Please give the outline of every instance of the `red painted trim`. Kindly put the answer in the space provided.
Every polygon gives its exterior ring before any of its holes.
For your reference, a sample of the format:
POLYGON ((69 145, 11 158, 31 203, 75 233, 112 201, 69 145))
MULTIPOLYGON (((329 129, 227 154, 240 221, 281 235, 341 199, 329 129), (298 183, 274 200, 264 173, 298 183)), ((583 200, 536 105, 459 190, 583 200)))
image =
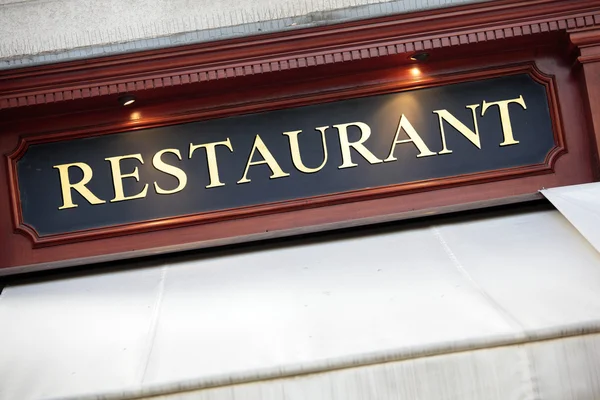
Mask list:
MULTIPOLYGON (((34 228, 24 223, 20 205, 16 166, 19 159, 23 156, 30 145, 113 133, 119 131, 119 127, 103 127, 99 130, 77 130, 72 132, 64 131, 57 134, 42 134, 22 138, 17 147, 8 157, 8 165, 14 226, 16 231, 29 237, 35 246, 57 245, 86 240, 147 232, 162 229, 176 228, 184 226, 217 222, 244 217, 285 212, 357 201, 362 201, 417 192, 547 173, 552 173, 557 158, 566 151, 558 104, 552 78, 542 73, 531 63, 523 64, 436 77, 420 83, 417 87, 424 88, 518 74, 527 73, 536 81, 546 87, 555 138, 555 144, 542 164, 471 174, 448 178, 430 179, 421 181, 376 188, 358 190, 293 200, 212 212, 151 220, 142 222, 40 237, 34 228)), ((393 83, 363 88, 359 87, 349 90, 328 95, 321 93, 317 98, 319 103, 353 97, 382 94, 407 90, 414 90, 415 86, 404 83, 393 83)), ((314 96, 288 99, 284 104, 287 108, 316 102, 314 96)), ((164 118, 159 121, 153 121, 137 127, 137 129, 169 125, 183 121, 164 118)), ((224 117, 241 114, 249 110, 233 108, 221 108, 218 115, 211 114, 210 117, 224 117)), ((261 104, 261 110, 278 108, 282 108, 282 98, 270 103, 261 104)), ((191 120, 198 120, 207 117, 202 113, 185 115, 191 120)))
POLYGON ((600 29, 590 29, 582 31, 576 32, 569 34, 569 39, 574 46, 577 59, 575 66, 579 76, 583 93, 586 100, 584 107, 586 112, 586 117, 590 132, 590 147, 596 162, 595 169, 596 178, 600 180, 600 29))
POLYGON ((348 23, 227 40, 175 48, 147 51, 96 59, 92 62, 80 61, 0 72, 0 109, 52 103, 69 100, 108 96, 126 92, 130 93, 183 85, 200 85, 212 81, 301 69, 368 59, 396 56, 406 63, 408 55, 416 51, 426 50, 432 53, 448 48, 529 36, 588 29, 600 25, 600 0, 500 0, 470 5, 405 14, 348 23))
POLYGON ((317 198, 302 205, 289 203, 226 211, 213 220, 181 221, 181 226, 166 228, 170 221, 156 221, 142 230, 114 232, 89 240, 85 237, 63 238, 61 243, 33 245, 36 234, 21 223, 14 162, 0 162, 0 215, 0 275, 27 270, 44 269, 262 239, 414 217, 420 215, 481 207, 533 198, 539 189, 594 181, 600 152, 600 113, 600 64, 595 58, 598 52, 596 27, 600 24, 600 0, 501 0, 464 6, 261 36, 32 68, 0 72, 0 107, 11 106, 0 111, 0 152, 16 160, 35 140, 54 141, 257 112, 450 83, 528 69, 531 76, 547 88, 556 146, 540 165, 479 175, 401 185, 317 198), (424 78, 416 79, 408 74, 408 52, 425 48, 432 56, 421 68, 424 78), (139 101, 133 110, 116 106, 117 93, 131 86, 148 88, 136 91, 139 101), (132 110, 142 113, 140 120, 130 120, 132 110), (39 98, 49 104, 37 104, 39 98))

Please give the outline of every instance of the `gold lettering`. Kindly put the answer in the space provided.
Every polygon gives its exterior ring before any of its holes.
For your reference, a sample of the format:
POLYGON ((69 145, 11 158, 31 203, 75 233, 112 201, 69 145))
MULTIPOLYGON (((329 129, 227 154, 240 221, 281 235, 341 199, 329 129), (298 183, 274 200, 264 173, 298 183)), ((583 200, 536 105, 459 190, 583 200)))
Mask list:
POLYGON ((284 172, 278 164, 275 159, 262 140, 257 134, 251 151, 247 163, 243 176, 237 183, 240 184, 252 181, 246 177, 250 166, 254 165, 267 164, 272 172, 270 179, 274 179, 289 176, 290 174, 284 172), (254 154, 257 149, 263 159, 262 161, 252 161, 254 154))
POLYGON ((190 145, 188 158, 192 159, 191 158, 195 150, 199 148, 205 148, 206 150, 208 167, 210 182, 205 188, 211 188, 215 187, 224 186, 225 184, 220 181, 219 173, 216 155, 216 147, 220 145, 228 148, 233 153, 233 149, 229 138, 227 138, 226 141, 209 143, 197 145, 191 144, 190 145))
POLYGON ((329 125, 324 127, 320 127, 314 128, 321 132, 322 143, 323 147, 324 159, 320 166, 313 168, 306 167, 302 160, 300 151, 299 146, 298 136, 302 131, 285 132, 282 134, 288 136, 290 145, 290 150, 293 162, 295 167, 300 171, 307 174, 319 172, 325 165, 328 159, 328 154, 325 135, 325 130, 329 128, 329 125))
POLYGON ((514 139, 512 127, 510 119, 509 111, 509 107, 508 107, 510 103, 516 103, 520 105, 523 109, 527 109, 525 102, 522 95, 520 95, 519 98, 488 103, 484 99, 481 116, 484 116, 485 112, 489 107, 497 105, 498 106, 500 115, 503 132, 504 141, 499 146, 504 146, 516 144, 520 142, 514 139))
POLYGON ((468 105, 465 107, 471 109, 475 131, 474 132, 446 110, 437 110, 432 112, 438 115, 438 116, 443 148, 438 154, 449 154, 453 152, 447 148, 446 139, 443 123, 445 121, 458 131, 473 144, 478 148, 481 149, 481 145, 479 135, 478 125, 476 117, 476 111, 480 104, 475 105, 468 105))
POLYGON ((144 189, 138 194, 131 196, 124 196, 123 179, 130 177, 135 178, 139 183, 139 176, 138 167, 135 167, 132 173, 123 174, 121 170, 120 161, 124 159, 135 159, 144 164, 141 154, 132 154, 123 156, 105 158, 105 160, 110 162, 112 172, 115 196, 115 198, 109 201, 114 202, 123 201, 146 197, 148 189, 148 184, 145 184, 144 189))
POLYGON ((154 187, 157 194, 162 194, 167 195, 176 193, 184 189, 187 183, 187 174, 182 170, 172 165, 165 163, 162 159, 162 155, 166 153, 172 153, 176 155, 180 161, 182 158, 179 149, 163 149, 155 154, 152 161, 153 167, 159 171, 166 173, 175 177, 178 181, 178 185, 175 189, 167 190, 160 187, 156 181, 154 183, 154 187))
POLYGON ((334 125, 338 130, 339 137, 342 156, 342 164, 338 167, 339 169, 355 167, 358 165, 352 161, 350 148, 352 148, 356 151, 371 164, 381 163, 382 161, 370 152, 363 144, 371 136, 371 129, 366 123, 360 122, 354 122, 352 123, 334 125), (358 127, 361 133, 361 136, 359 140, 355 142, 349 142, 347 127, 354 126, 358 127))
POLYGON ((81 162, 76 162, 76 163, 57 165, 52 167, 59 170, 61 189, 62 191, 63 205, 57 209, 59 210, 78 207, 78 205, 73 202, 71 190, 75 190, 91 204, 94 205, 105 203, 107 202, 100 199, 93 194, 85 185, 89 183, 93 176, 93 170, 88 164, 81 162), (82 171, 83 175, 82 179, 76 183, 71 183, 69 177, 68 169, 71 167, 77 167, 82 171))
POLYGON ((412 142, 416 146, 419 151, 417 158, 423 157, 432 156, 436 155, 436 153, 431 151, 427 146, 415 129, 403 113, 402 115, 395 136, 394 141, 390 150, 389 156, 384 160, 385 162, 396 161, 397 159, 394 155, 396 145, 406 143, 412 142), (398 137, 403 128, 410 139, 398 140, 398 137))

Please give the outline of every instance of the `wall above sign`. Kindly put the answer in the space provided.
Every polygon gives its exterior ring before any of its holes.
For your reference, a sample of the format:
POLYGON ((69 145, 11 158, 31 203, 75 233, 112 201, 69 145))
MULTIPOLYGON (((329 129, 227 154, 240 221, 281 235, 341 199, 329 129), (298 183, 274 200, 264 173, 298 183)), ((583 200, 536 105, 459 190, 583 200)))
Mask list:
POLYGON ((13 189, 18 195, 16 206, 17 226, 31 236, 37 246, 111 235, 213 221, 359 200, 366 197, 399 195, 421 189, 473 183, 495 177, 506 178, 551 171, 551 158, 563 150, 561 137, 553 125, 547 82, 523 72, 504 76, 279 110, 70 140, 34 143, 21 148, 9 158, 14 176, 13 189))

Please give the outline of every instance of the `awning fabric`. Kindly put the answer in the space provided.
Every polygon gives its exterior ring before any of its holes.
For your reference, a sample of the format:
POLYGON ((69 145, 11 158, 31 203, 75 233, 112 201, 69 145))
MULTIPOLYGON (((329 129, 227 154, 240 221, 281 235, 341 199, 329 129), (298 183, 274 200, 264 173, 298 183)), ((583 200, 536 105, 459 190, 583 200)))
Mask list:
MULTIPOLYGON (((0 297, 0 399, 92 398, 237 399, 337 399, 342 400, 423 399, 497 400, 514 399, 600 399, 600 254, 586 238, 597 237, 578 226, 548 204, 398 224, 390 226, 231 250, 162 258, 92 274, 78 274, 5 287, 0 297)), ((562 212, 565 204, 556 204, 558 189, 548 197, 562 212)), ((559 198, 573 198, 565 187, 559 198)))
POLYGON ((600 251, 600 184, 594 183, 588 184, 577 185, 541 190, 542 194, 555 206, 598 251, 600 251))

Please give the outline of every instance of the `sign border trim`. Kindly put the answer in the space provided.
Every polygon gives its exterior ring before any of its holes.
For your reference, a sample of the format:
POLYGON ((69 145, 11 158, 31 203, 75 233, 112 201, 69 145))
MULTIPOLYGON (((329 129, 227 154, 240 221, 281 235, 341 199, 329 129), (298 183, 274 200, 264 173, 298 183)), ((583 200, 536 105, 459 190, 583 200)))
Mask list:
POLYGON ((414 84, 406 82, 365 86, 344 90, 290 97, 285 99, 271 99, 264 102, 253 102, 214 109, 206 109, 163 118, 140 125, 126 128, 109 125, 58 132, 50 131, 34 135, 20 136, 18 146, 7 156, 11 207, 14 231, 30 239, 34 248, 135 234, 249 217, 362 201, 458 186, 468 184, 476 184, 521 177, 552 173, 557 159, 567 151, 560 115, 560 109, 554 77, 541 72, 533 62, 529 62, 495 68, 483 69, 462 73, 427 78, 414 84), (44 236, 40 236, 34 228, 23 221, 17 175, 17 163, 31 145, 109 134, 232 116, 335 101, 446 85, 514 75, 526 73, 536 81, 545 86, 554 136, 555 145, 548 153, 543 163, 443 178, 436 178, 379 187, 362 189, 310 197, 201 213, 155 219, 132 223, 44 236))

